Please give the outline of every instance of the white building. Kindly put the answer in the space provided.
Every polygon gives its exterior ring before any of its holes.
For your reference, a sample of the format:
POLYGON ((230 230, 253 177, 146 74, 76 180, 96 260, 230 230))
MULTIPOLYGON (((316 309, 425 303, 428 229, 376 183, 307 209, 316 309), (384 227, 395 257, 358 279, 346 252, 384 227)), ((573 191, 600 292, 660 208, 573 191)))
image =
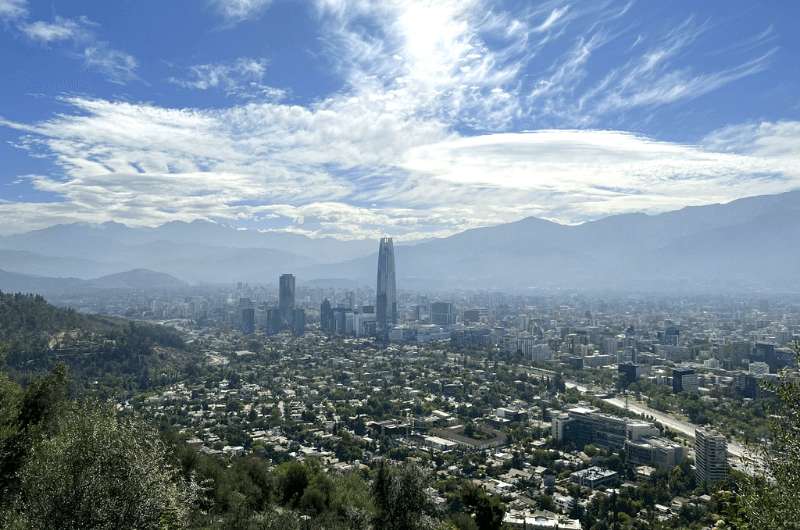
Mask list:
POLYGON ((728 474, 727 453, 727 440, 723 435, 713 430, 698 428, 695 434, 695 455, 696 477, 699 482, 704 482, 711 484, 725 480, 728 474))

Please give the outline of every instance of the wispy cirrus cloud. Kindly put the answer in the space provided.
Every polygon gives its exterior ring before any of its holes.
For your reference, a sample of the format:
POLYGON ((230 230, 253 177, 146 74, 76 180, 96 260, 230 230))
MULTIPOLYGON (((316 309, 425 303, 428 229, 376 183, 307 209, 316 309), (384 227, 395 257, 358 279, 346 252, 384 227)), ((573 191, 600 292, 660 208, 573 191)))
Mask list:
POLYGON ((87 18, 83 17, 76 19, 72 19, 56 16, 52 22, 41 20, 22 24, 19 28, 27 37, 35 41, 47 44, 60 41, 78 41, 89 40, 91 37, 91 26, 95 26, 87 18))
POLYGON ((73 220, 96 221, 114 220, 149 226, 177 219, 255 220, 264 229, 339 237, 373 237, 389 232, 406 239, 437 236, 532 215, 574 223, 612 213, 666 210, 692 204, 726 201, 753 194, 785 191, 800 185, 795 156, 769 152, 800 138, 794 121, 748 125, 712 134, 696 145, 668 142, 619 130, 593 129, 608 115, 621 115, 633 108, 658 109, 714 90, 768 67, 774 42, 765 37, 733 51, 727 68, 705 69, 683 61, 709 27, 690 18, 662 30, 645 31, 621 19, 632 5, 609 2, 570 5, 557 0, 511 12, 483 0, 355 2, 317 0, 315 9, 321 26, 323 51, 342 82, 342 88, 304 105, 290 104, 275 97, 251 97, 265 87, 267 61, 251 59, 195 65, 172 83, 196 90, 216 90, 248 100, 221 109, 177 108, 85 97, 64 99, 68 110, 36 124, 2 122, 23 134, 19 145, 54 161, 61 174, 32 176, 33 187, 63 201, 32 206, 24 203, 0 204, 0 215, 19 218, 18 227, 32 228, 71 215, 73 220), (605 56, 612 47, 625 53, 613 63, 605 56))
POLYGON ((272 2, 272 0, 209 0, 209 4, 218 14, 222 16, 227 23, 235 24, 260 15, 272 2))
MULTIPOLYGON (((748 43, 726 51, 751 55, 727 67, 708 70, 699 70, 687 60, 689 52, 699 39, 711 29, 709 22, 698 22, 691 16, 660 33, 632 33, 632 28, 626 27, 619 17, 620 13, 608 7, 601 18, 587 27, 587 31, 573 42, 532 85, 526 97, 529 115, 546 122, 570 126, 591 126, 606 118, 639 108, 655 109, 674 103, 692 100, 719 89, 735 81, 761 72, 768 68, 776 50, 771 28, 743 40, 748 43), (605 61, 604 48, 623 40, 633 40, 628 47, 629 57, 621 64, 611 67, 598 80, 592 69, 595 63, 605 61)), ((580 23, 582 13, 573 12, 573 23, 580 23)))
POLYGON ((676 102, 694 99, 716 90, 736 80, 761 72, 767 68, 771 58, 777 50, 774 46, 764 47, 768 42, 768 34, 759 34, 752 43, 758 55, 730 67, 708 72, 698 72, 693 67, 679 66, 674 63, 683 54, 687 53, 693 43, 708 30, 709 23, 699 24, 690 16, 684 22, 657 39, 640 55, 633 58, 625 64, 610 71, 597 85, 583 94, 579 102, 579 108, 594 116, 645 106, 653 108, 676 102))
POLYGON ((87 46, 83 49, 82 56, 86 67, 101 73, 110 81, 117 84, 125 84, 131 81, 138 79, 136 72, 138 67, 138 62, 135 57, 125 52, 112 48, 108 43, 101 41, 97 41, 87 46))
POLYGON ((80 59, 86 68, 99 72, 108 80, 117 84, 124 84, 137 78, 138 61, 130 54, 114 48, 111 44, 98 38, 97 33, 99 26, 86 17, 68 18, 55 15, 52 20, 30 20, 26 2, 22 0, 0 0, 0 19, 11 20, 13 27, 31 41, 47 46, 59 44, 68 47, 68 55, 80 59))
POLYGON ((181 77, 171 77, 168 81, 185 88, 200 90, 207 90, 218 89, 230 96, 248 99, 256 98, 277 101, 282 99, 287 95, 285 90, 267 85, 264 81, 268 63, 265 59, 259 59, 242 57, 228 63, 220 63, 200 64, 189 67, 187 76, 181 77))

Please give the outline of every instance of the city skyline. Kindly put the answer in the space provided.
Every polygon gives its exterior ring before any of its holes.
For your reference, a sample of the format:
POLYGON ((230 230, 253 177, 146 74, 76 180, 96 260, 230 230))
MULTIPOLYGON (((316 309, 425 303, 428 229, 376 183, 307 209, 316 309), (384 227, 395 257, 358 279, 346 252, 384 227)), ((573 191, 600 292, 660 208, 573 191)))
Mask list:
POLYGON ((5 528, 464 530, 667 530, 800 529, 800 67, 800 1, 730 0, 723 2, 619 0, 0 0, 0 349, 0 525, 5 528))

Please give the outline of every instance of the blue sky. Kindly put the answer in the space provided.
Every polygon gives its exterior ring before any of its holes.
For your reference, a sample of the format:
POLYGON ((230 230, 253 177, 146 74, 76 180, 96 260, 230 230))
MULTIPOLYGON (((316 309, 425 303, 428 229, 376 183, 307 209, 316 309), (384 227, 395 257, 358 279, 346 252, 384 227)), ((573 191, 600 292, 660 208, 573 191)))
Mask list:
POLYGON ((800 38, 794 26, 800 17, 800 3, 743 1, 707 2, 537 1, 362 0, 52 1, 0 0, 0 161, 0 233, 19 232, 65 222, 119 222, 148 227, 174 220, 206 219, 242 227, 346 238, 388 235, 410 240, 534 216, 572 224, 624 211, 654 212, 800 188, 800 38))

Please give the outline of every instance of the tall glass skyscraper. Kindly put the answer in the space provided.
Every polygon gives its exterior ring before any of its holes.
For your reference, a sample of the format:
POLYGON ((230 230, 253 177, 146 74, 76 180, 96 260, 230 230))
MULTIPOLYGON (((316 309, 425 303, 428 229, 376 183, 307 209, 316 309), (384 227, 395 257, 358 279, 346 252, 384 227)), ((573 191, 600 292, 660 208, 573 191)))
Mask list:
POLYGON ((376 330, 379 337, 387 337, 389 331, 397 322, 398 318, 396 294, 395 263, 392 238, 382 238, 380 241, 378 262, 377 279, 376 318, 376 330))
POLYGON ((295 306, 295 278, 293 274, 283 274, 280 276, 279 287, 279 310, 284 326, 291 326, 293 317, 293 313, 295 306))

